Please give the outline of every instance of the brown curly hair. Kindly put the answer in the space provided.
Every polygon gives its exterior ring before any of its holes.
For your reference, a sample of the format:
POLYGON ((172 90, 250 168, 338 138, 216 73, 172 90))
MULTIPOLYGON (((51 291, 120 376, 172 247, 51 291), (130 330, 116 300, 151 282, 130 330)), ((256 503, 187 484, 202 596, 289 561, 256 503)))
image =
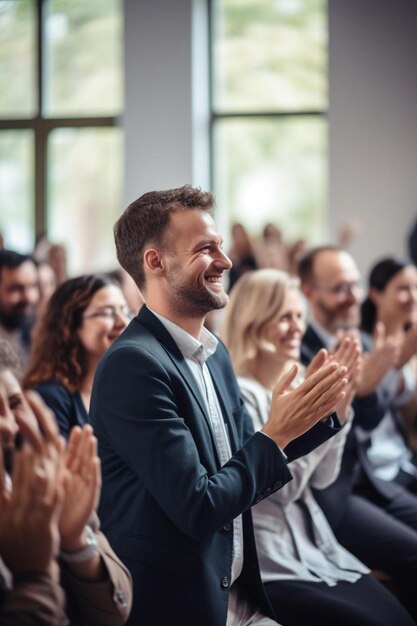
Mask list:
POLYGON ((87 372, 87 363, 86 352, 78 337, 77 330, 81 327, 83 314, 95 293, 104 287, 119 284, 105 275, 84 275, 79 277, 70 279, 61 284, 51 297, 45 309, 34 330, 32 350, 28 369, 23 381, 25 388, 32 388, 43 382, 50 380, 57 380, 71 392, 78 391, 87 372))

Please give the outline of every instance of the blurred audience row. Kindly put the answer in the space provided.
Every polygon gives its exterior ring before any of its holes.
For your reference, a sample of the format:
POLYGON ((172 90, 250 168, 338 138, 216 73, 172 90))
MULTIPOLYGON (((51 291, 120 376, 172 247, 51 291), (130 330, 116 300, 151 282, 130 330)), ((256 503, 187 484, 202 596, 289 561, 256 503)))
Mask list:
MULTIPOLYGON (((347 391, 336 413, 345 426, 340 433, 306 456, 290 464, 293 481, 254 507, 254 522, 262 576, 267 594, 280 623, 297 626, 304 623, 337 624, 417 624, 417 597, 413 589, 417 573, 417 293, 417 269, 412 261, 386 257, 373 266, 365 289, 354 259, 340 246, 325 246, 308 251, 303 240, 287 246, 279 230, 267 224, 260 248, 253 247, 242 225, 234 224, 230 256, 234 264, 229 277, 230 300, 220 332, 230 352, 243 397, 257 430, 267 421, 274 386, 295 362, 298 366, 294 387, 331 359, 346 366, 349 380, 347 391), (397 599, 370 572, 386 578, 397 599)), ((101 533, 96 512, 100 490, 100 468, 95 437, 87 422, 93 379, 99 360, 144 303, 141 294, 129 277, 119 271, 67 279, 63 250, 56 267, 51 260, 52 247, 48 247, 48 263, 39 241, 37 257, 0 249, 0 623, 39 623, 24 620, 27 615, 38 616, 40 624, 122 624, 127 618, 131 601, 130 575, 101 533), (22 388, 36 390, 39 395, 22 392, 22 388)))

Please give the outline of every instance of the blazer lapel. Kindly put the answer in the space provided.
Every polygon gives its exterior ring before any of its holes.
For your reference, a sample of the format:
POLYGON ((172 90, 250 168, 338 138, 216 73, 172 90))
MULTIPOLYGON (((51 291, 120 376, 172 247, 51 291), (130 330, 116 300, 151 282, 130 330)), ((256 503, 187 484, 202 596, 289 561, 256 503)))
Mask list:
POLYGON ((162 348, 180 373, 185 383, 197 402, 207 424, 214 450, 217 456, 215 443, 206 405, 194 376, 191 371, 184 357, 170 334, 157 317, 144 305, 137 316, 138 321, 148 327, 158 340, 162 348))
POLYGON ((319 351, 321 349, 325 347, 323 343, 310 324, 309 324, 302 340, 301 351, 302 359, 304 362, 304 364, 309 363, 319 351))

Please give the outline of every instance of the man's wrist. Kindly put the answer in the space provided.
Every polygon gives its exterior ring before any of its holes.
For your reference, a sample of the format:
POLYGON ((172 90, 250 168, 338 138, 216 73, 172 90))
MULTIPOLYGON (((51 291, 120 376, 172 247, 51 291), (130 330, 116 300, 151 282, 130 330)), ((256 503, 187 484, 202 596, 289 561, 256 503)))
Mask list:
POLYGON ((90 526, 86 525, 80 539, 74 543, 70 542, 63 542, 59 555, 62 560, 69 563, 74 563, 86 561, 94 556, 99 554, 96 536, 90 526))
POLYGON ((63 552, 71 553, 80 551, 88 545, 87 534, 87 528, 85 525, 81 531, 82 532, 74 536, 65 536, 61 535, 61 545, 60 547, 63 552))
POLYGON ((266 433, 264 429, 261 429, 259 432, 273 441, 284 458, 284 459, 286 462, 288 458, 287 456, 283 450, 282 446, 267 432, 266 433))

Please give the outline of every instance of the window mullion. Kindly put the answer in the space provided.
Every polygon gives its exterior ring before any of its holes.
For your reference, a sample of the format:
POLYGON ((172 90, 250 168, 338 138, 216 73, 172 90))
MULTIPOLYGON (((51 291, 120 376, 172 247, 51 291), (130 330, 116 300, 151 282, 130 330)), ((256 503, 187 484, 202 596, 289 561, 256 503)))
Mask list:
POLYGON ((35 161, 34 192, 35 204, 34 208, 35 212, 35 225, 36 235, 46 230, 47 216, 47 136, 48 132, 43 124, 43 106, 44 82, 43 61, 44 39, 44 0, 37 0, 37 97, 38 107, 37 114, 34 125, 35 143, 35 161))

